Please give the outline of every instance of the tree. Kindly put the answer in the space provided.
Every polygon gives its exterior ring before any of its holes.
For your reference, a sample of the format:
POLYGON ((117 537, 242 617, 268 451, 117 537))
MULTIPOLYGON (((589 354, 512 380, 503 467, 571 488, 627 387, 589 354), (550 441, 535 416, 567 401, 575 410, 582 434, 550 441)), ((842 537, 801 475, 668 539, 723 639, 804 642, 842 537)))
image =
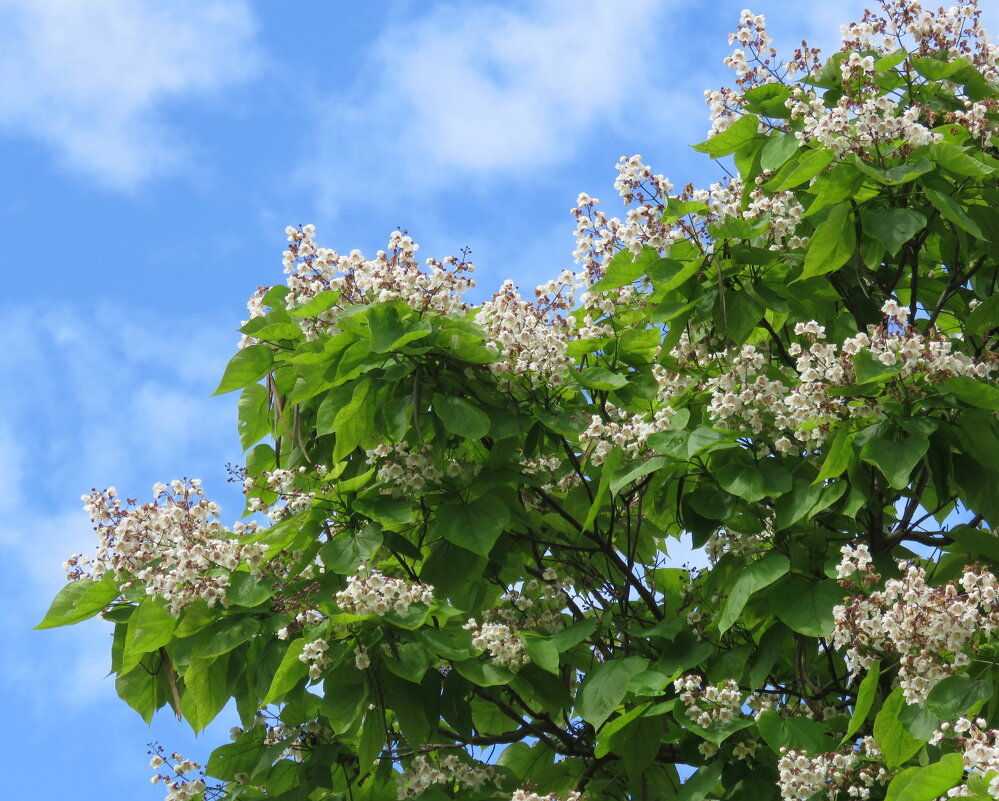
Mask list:
POLYGON ((899 0, 845 28, 843 49, 824 62, 806 45, 779 63, 760 17, 744 11, 730 59, 738 88, 709 93, 713 131, 696 149, 717 160, 731 156, 736 173, 706 190, 675 189, 636 157, 621 160, 616 186, 629 208, 626 220, 610 219, 584 194, 575 209, 580 273, 565 272, 525 300, 509 282, 481 306, 464 303, 471 265, 459 258, 418 263, 412 238, 399 231, 373 260, 318 247, 312 227, 288 228, 287 285, 259 291, 217 392, 237 391, 247 515, 267 520, 224 527, 196 481, 156 485, 151 503, 119 499, 112 489, 83 497, 101 541, 95 558, 71 557, 68 582, 40 626, 66 625, 99 614, 114 625, 113 668, 118 694, 147 720, 167 704, 199 731, 233 698, 243 724, 204 766, 155 755, 171 798, 402 799, 699 799, 847 797, 924 801, 947 795, 999 798, 999 641, 999 538, 999 388, 994 380, 999 319, 998 47, 986 41, 974 2, 933 13, 899 0), (709 570, 679 567, 669 553, 685 532, 711 556, 709 570))

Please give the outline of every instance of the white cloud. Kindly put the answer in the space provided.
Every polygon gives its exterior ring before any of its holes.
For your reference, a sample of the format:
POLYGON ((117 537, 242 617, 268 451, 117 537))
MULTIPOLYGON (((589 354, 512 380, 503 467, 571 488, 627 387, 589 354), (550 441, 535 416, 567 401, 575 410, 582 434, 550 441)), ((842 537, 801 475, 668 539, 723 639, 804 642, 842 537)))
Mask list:
POLYGON ((9 612, 0 623, 0 632, 11 647, 0 658, 0 676, 25 686, 41 713, 53 706, 80 708, 109 699, 114 690, 100 679, 108 668, 106 624, 43 633, 27 631, 40 620, 54 595, 65 583, 59 564, 73 552, 93 553, 96 539, 78 498, 92 486, 116 485, 122 494, 147 499, 153 480, 203 476, 207 492, 222 500, 226 522, 239 518, 239 492, 225 483, 224 462, 238 458, 234 397, 208 397, 235 343, 231 331, 190 320, 164 319, 148 310, 101 307, 79 312, 62 306, 36 307, 7 308, 0 317, 0 372, 14 391, 0 394, 0 543, 6 555, 0 567, 0 598, 9 612))
POLYGON ((449 4, 437 6, 415 19, 400 19, 390 26, 369 51, 368 65, 355 86, 326 100, 315 158, 302 168, 302 177, 317 184, 328 208, 360 199, 377 202, 387 195, 409 197, 495 175, 529 175, 532 169, 563 164, 600 125, 613 125, 650 85, 647 63, 659 45, 655 29, 672 4, 650 0, 622 0, 613 4, 592 0, 549 0, 503 7, 492 4, 449 4))
POLYGON ((192 96, 211 96, 249 77, 259 64, 254 45, 255 24, 245 0, 175 0, 167 4, 144 0, 0 0, 0 126, 16 135, 39 139, 48 145, 66 167, 91 176, 114 189, 130 189, 149 177, 174 170, 186 161, 184 146, 178 135, 163 123, 158 109, 164 101, 192 96))

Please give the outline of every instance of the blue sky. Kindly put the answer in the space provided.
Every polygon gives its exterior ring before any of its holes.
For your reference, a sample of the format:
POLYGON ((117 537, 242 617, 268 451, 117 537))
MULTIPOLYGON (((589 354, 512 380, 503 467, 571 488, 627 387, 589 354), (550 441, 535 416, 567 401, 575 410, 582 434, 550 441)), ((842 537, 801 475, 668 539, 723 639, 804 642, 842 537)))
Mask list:
MULTIPOLYGON (((124 494, 146 498, 153 481, 199 476, 232 522, 242 506, 237 492, 226 482, 225 463, 239 461, 234 396, 208 398, 234 348, 246 298, 259 285, 280 282, 284 225, 314 222, 324 246, 374 252, 395 228, 408 227, 426 255, 446 256, 471 246, 481 299, 508 276, 528 289, 572 265, 572 205, 581 190, 611 203, 617 157, 638 153, 677 184, 717 181, 720 170, 689 149, 708 129, 702 91, 730 83, 722 59, 744 1, 548 0, 509 2, 252 3, 245 0, 0 0, 0 163, 8 189, 0 200, 0 371, 0 542, 3 546, 0 675, 10 731, 5 740, 5 795, 38 799, 158 799, 164 790, 148 785, 146 743, 152 740, 199 760, 227 738, 228 719, 219 722, 198 740, 165 714, 148 727, 116 697, 108 679, 110 630, 98 621, 70 629, 30 632, 63 582, 59 565, 73 551, 93 551, 93 535, 78 502, 81 492, 114 484, 124 494)), ((838 25, 858 17, 859 1, 811 3, 761 0, 752 9, 767 16, 779 47, 805 39, 828 50, 838 43, 838 25)), ((985 3, 989 29, 999 30, 999 7, 985 3)))

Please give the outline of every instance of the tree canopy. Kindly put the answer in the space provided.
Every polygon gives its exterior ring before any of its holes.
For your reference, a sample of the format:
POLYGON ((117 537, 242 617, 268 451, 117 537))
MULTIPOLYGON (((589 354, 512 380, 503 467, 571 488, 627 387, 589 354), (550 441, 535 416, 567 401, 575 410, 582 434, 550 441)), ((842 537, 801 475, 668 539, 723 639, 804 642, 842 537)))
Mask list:
POLYGON ((676 188, 636 156, 620 160, 616 185, 628 214, 613 219, 584 193, 575 209, 577 264, 524 298, 510 281, 483 304, 466 303, 472 267, 463 257, 421 261, 410 235, 397 231, 373 258, 320 247, 312 225, 288 229, 284 285, 259 289, 217 393, 238 392, 238 432, 247 459, 234 473, 246 491, 245 520, 227 528, 195 479, 155 485, 150 503, 121 497, 112 489, 83 496, 100 541, 94 557, 75 555, 65 564, 70 579, 39 627, 68 625, 98 614, 114 626, 112 665, 118 695, 148 721, 164 705, 201 731, 233 698, 241 723, 202 767, 178 754, 155 753, 152 764, 172 799, 614 799, 806 799, 816 797, 928 801, 945 796, 999 798, 999 536, 999 391, 997 365, 999 250, 999 47, 986 39, 975 2, 932 12, 913 0, 893 0, 843 29, 843 48, 827 59, 806 45, 779 61, 760 17, 743 11, 730 58, 736 87, 707 93, 713 127, 696 148, 731 174, 706 189, 676 188), (711 558, 704 570, 671 559, 685 534, 711 558))

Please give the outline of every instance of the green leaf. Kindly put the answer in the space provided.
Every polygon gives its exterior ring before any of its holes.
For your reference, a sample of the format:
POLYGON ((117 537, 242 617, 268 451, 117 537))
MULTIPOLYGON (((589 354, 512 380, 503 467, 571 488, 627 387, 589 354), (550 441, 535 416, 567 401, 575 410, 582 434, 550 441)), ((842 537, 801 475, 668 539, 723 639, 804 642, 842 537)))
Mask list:
POLYGON ((863 460, 878 467, 893 489, 901 490, 908 486, 911 473, 929 449, 929 440, 921 435, 915 434, 898 440, 890 440, 880 436, 873 436, 863 448, 860 455, 863 460))
POLYGON ((395 528, 408 524, 414 520, 415 512, 412 501, 401 498, 394 498, 383 495, 378 495, 374 497, 356 498, 353 502, 353 509, 371 520, 381 523, 385 528, 395 528))
POLYGON ((658 252, 651 248, 647 248, 636 254, 626 249, 619 250, 607 264, 603 277, 589 288, 590 293, 600 292, 621 287, 631 283, 646 274, 648 266, 654 261, 658 259, 658 252))
POLYGON ((587 387, 598 390, 614 390, 627 386, 628 382, 627 375, 614 372, 605 368, 596 366, 585 368, 579 371, 578 376, 580 383, 587 387))
POLYGON ((488 556, 498 538, 510 521, 510 513, 508 507, 496 496, 485 496, 469 503, 450 503, 439 506, 436 513, 438 533, 445 539, 459 546, 482 556, 488 556))
POLYGON ((993 694, 993 686, 991 681, 985 681, 962 675, 947 676, 932 688, 926 700, 926 709, 943 720, 953 720, 967 713, 975 707, 989 700, 993 694))
POLYGON ((41 622, 36 625, 34 629, 47 629, 76 623, 94 616, 100 612, 119 596, 120 592, 112 574, 106 573, 99 582, 84 577, 68 583, 59 591, 41 622))
POLYGON ((944 80, 951 77, 969 62, 963 59, 941 59, 930 57, 910 56, 910 63, 923 76, 932 81, 944 80))
POLYGON ((347 531, 339 532, 333 540, 325 544, 320 550, 320 556, 326 569, 342 575, 350 575, 357 571, 359 566, 366 563, 382 543, 383 538, 377 525, 370 524, 364 526, 360 531, 354 532, 347 531))
POLYGON ((392 645, 391 657, 385 660, 386 667, 394 674, 408 681, 419 684, 429 668, 430 659, 425 647, 420 642, 405 642, 392 645))
POLYGON ((138 664, 131 670, 125 673, 120 673, 115 680, 115 688, 118 696, 137 712, 147 724, 151 722, 154 714, 166 701, 163 691, 164 675, 164 669, 160 662, 160 669, 144 664, 138 664))
POLYGON ((541 669, 559 676, 559 650, 550 638, 531 633, 523 633, 522 638, 525 652, 530 658, 532 663, 537 665, 541 669))
POLYGON ((490 426, 489 416, 479 408, 463 398, 435 393, 433 397, 433 410, 449 432, 470 439, 480 439, 488 434, 490 426))
POLYGON ((880 660, 875 660, 868 670, 858 689, 853 713, 845 735, 841 741, 841 745, 851 740, 856 733, 863 727, 876 699, 880 674, 880 660))
POLYGON ((708 206, 704 203, 696 201, 682 201, 676 197, 671 197, 667 199, 666 207, 660 220, 665 223, 675 221, 680 218, 689 214, 703 214, 708 211, 708 206))
POLYGON ((226 367, 220 383, 213 395, 223 394, 246 386, 257 381, 266 375, 273 362, 273 355, 270 346, 259 344, 241 349, 231 358, 226 367))
POLYGON ((256 618, 240 615, 233 615, 222 619, 213 625, 204 629, 194 636, 191 653, 193 657, 206 658, 218 657, 231 651, 260 632, 261 624, 256 618))
POLYGON ((647 659, 632 656, 613 660, 599 664, 587 674, 576 695, 575 712, 585 720, 598 729, 622 702, 627 694, 628 684, 634 676, 646 670, 650 664, 647 659))
POLYGON ((321 292, 304 304, 290 311, 291 316, 303 318, 310 317, 315 317, 333 307, 338 302, 341 293, 337 290, 326 290, 321 292))
POLYGON ((723 606, 718 619, 718 628, 721 633, 726 632, 739 616, 752 595, 776 581, 788 572, 791 564, 785 555, 778 553, 770 553, 760 561, 749 564, 739 573, 732 586, 730 593, 723 606))
POLYGON ((284 340, 300 340, 304 338, 302 330, 297 324, 285 322, 279 322, 265 325, 254 331, 252 335, 255 338, 264 342, 274 343, 284 340))
POLYGON ((969 552, 976 555, 980 556, 999 564, 999 539, 994 532, 983 531, 966 526, 960 525, 950 530, 949 535, 953 540, 969 552))
POLYGON ((820 484, 829 479, 838 478, 854 461, 853 441, 855 434, 845 425, 840 425, 836 430, 828 447, 819 473, 813 483, 820 484))
POLYGON ((970 334, 980 334, 999 326, 999 294, 988 296, 971 311, 966 320, 966 331, 970 334))
POLYGON ((203 730, 221 711, 230 697, 228 689, 228 655, 217 659, 211 658, 206 659, 194 658, 184 675, 184 690, 181 700, 181 711, 196 734, 203 730))
POLYGON ((865 234, 873 237, 883 243, 892 255, 897 254, 903 244, 911 239, 926 226, 927 220, 923 214, 906 208, 866 208, 860 213, 865 234))
POLYGON ((516 676, 513 672, 497 664, 490 658, 478 658, 453 662, 453 666, 461 676, 476 685, 482 687, 496 686, 509 684, 516 676))
POLYGON ((137 665, 145 654, 157 650, 170 642, 179 621, 169 613, 161 601, 151 598, 147 598, 142 601, 129 619, 121 672, 127 672, 137 665))
POLYGON ((765 189, 771 192, 776 192, 791 189, 813 178, 823 171, 835 159, 835 152, 829 149, 822 148, 815 150, 807 150, 796 160, 787 163, 777 175, 763 185, 765 189))
POLYGON ((699 768, 683 782, 678 797, 678 801, 703 801, 709 794, 715 797, 714 791, 722 772, 725 762, 720 759, 713 763, 699 768))
POLYGON ((263 735, 263 727, 255 730, 255 734, 251 732, 244 733, 234 742, 219 747, 212 751, 206 769, 207 775, 226 781, 233 781, 238 773, 250 775, 258 764, 264 752, 263 735))
POLYGON ((274 590, 272 586, 272 580, 265 577, 260 580, 255 579, 250 573, 243 570, 237 570, 230 574, 230 579, 226 594, 228 601, 239 606, 251 608, 259 605, 274 595, 274 590))
POLYGON ((853 361, 857 384, 864 384, 887 381, 900 373, 904 366, 904 361, 899 361, 889 366, 873 356, 869 350, 863 349, 854 354, 853 361))
POLYGON ((790 110, 785 106, 785 102, 791 95, 790 89, 782 83, 768 83, 748 89, 743 94, 743 100, 746 108, 754 113, 769 117, 786 118, 790 117, 790 110))
POLYGON ((398 348, 412 341, 428 336, 432 329, 430 322, 422 318, 404 321, 400 317, 400 312, 396 305, 388 303, 377 303, 371 305, 366 315, 369 324, 371 347, 373 353, 385 353, 398 348))
POLYGON ((694 150, 705 153, 714 158, 731 155, 757 137, 758 133, 759 118, 751 113, 738 118, 727 128, 714 136, 699 144, 692 146, 694 150))
POLYGON ((906 730, 900 719, 900 714, 905 704, 901 689, 897 688, 885 701, 875 720, 874 727, 874 737, 883 755, 887 767, 892 770, 899 767, 919 751, 925 743, 911 736, 906 730))
POLYGON ((265 705, 276 701, 305 678, 308 672, 308 666, 299 658, 307 642, 306 638, 299 638, 290 642, 274 675, 266 694, 261 703, 265 705))
POLYGON ((800 144, 793 133, 778 133, 770 136, 762 149, 760 167, 764 170, 773 171, 778 169, 788 161, 798 150, 800 144))
POLYGON ((761 736, 774 753, 780 754, 782 748, 803 750, 812 756, 833 750, 833 744, 821 725, 815 721, 800 717, 785 718, 770 709, 761 713, 758 722, 759 731, 761 736))
POLYGON ((238 430, 240 441, 244 451, 248 449, 271 431, 271 411, 268 404, 268 393, 266 388, 258 383, 253 383, 243 389, 238 402, 238 430))
POLYGON ((775 503, 776 517, 776 527, 778 531, 787 529, 802 519, 807 517, 820 501, 824 488, 823 486, 810 483, 806 480, 799 479, 795 481, 793 491, 784 495, 775 503))
POLYGON ((853 255, 856 243, 856 234, 849 203, 841 203, 833 206, 825 220, 818 226, 810 239, 806 252, 802 274, 794 281, 799 281, 829 273, 838 269, 848 262, 853 255))
POLYGON ((995 411, 999 409, 999 388, 967 376, 956 376, 939 382, 940 388, 949 393, 954 395, 961 401, 977 408, 995 411))
POLYGON ((965 211, 959 202, 948 194, 924 185, 923 190, 926 196, 940 213, 942 217, 978 239, 988 241, 977 224, 965 211))
POLYGON ((937 763, 921 767, 913 767, 900 772, 890 783, 884 801, 930 801, 947 795, 947 791, 959 783, 964 775, 964 768, 962 755, 958 753, 945 754, 937 763))
POLYGON ((980 178, 993 173, 994 169, 968 154, 964 149, 945 142, 939 142, 931 145, 931 153, 935 161, 943 168, 957 175, 980 178))
POLYGON ((384 713, 382 709, 376 708, 366 714, 361 730, 357 754, 358 758, 359 769, 362 774, 367 772, 372 766, 374 761, 380 754, 386 743, 387 735, 384 713))
POLYGON ((790 577, 772 590, 769 594, 773 608, 779 619, 794 631, 809 637, 828 637, 834 629, 833 607, 842 603, 843 591, 837 582, 829 580, 811 581, 796 576, 790 577))
POLYGON ((650 266, 650 276, 658 298, 682 286, 697 272, 701 265, 698 261, 694 260, 681 262, 670 259, 662 259, 650 266))
POLYGON ((727 465, 718 471, 718 483, 727 491, 752 503, 757 502, 768 497, 776 497, 790 491, 792 487, 791 475, 787 470, 770 460, 766 459, 752 465, 727 465))

